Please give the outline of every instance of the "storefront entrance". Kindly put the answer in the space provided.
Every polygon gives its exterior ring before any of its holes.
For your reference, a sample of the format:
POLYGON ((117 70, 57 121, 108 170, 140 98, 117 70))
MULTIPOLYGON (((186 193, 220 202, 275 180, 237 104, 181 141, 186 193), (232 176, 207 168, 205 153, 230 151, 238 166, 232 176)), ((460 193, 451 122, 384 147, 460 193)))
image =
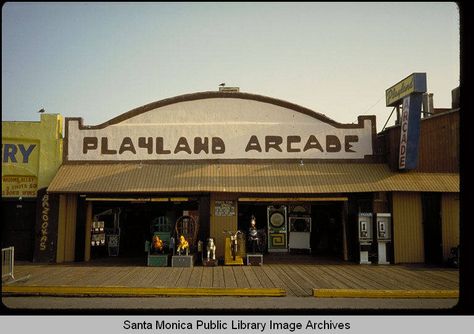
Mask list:
POLYGON ((165 221, 170 227, 170 234, 173 235, 176 221, 183 216, 191 216, 198 224, 202 223, 200 218, 200 198, 181 198, 172 200, 148 201, 133 200, 127 201, 122 200, 118 201, 111 200, 103 201, 99 200, 89 201, 82 199, 78 208, 81 213, 76 229, 76 261, 83 261, 85 248, 84 244, 86 228, 85 206, 92 204, 92 221, 90 255, 90 261, 109 259, 121 259, 142 264, 146 263, 145 243, 152 240, 153 234, 157 224, 165 221), (114 247, 109 246, 114 242, 114 247))
POLYGON ((2 235, 1 243, 3 248, 14 246, 15 248, 15 260, 31 261, 33 257, 34 247, 34 236, 36 213, 36 198, 32 199, 14 200, 2 200, 2 206, 3 208, 1 217, 2 225, 1 235, 2 235))
POLYGON ((315 258, 344 259, 343 212, 343 201, 325 201, 323 202, 306 202, 302 203, 290 202, 273 203, 269 202, 239 202, 238 213, 238 229, 247 234, 252 216, 256 217, 256 228, 265 232, 266 239, 264 246, 264 253, 270 255, 276 253, 301 256, 305 255, 315 258))

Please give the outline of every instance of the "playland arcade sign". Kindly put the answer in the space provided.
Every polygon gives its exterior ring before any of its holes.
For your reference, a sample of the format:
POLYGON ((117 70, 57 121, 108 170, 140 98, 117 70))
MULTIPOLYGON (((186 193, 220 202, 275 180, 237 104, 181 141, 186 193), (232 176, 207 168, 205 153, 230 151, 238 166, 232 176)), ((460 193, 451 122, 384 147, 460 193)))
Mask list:
POLYGON ((180 102, 138 113, 129 112, 123 115, 118 122, 109 122, 97 127, 83 126, 82 119, 66 119, 67 141, 66 161, 122 161, 236 159, 360 159, 373 154, 373 137, 375 133, 375 116, 360 116, 358 124, 339 124, 319 114, 314 115, 267 103, 239 98, 233 99, 228 98, 222 99, 216 98, 180 102))

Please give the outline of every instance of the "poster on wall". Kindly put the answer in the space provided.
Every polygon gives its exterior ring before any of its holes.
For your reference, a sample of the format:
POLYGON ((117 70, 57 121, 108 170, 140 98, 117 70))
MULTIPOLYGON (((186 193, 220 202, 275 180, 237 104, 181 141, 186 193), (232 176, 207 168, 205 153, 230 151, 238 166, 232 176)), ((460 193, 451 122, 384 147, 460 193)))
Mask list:
POLYGON ((235 202, 233 201, 216 201, 215 204, 215 216, 235 216, 235 202))

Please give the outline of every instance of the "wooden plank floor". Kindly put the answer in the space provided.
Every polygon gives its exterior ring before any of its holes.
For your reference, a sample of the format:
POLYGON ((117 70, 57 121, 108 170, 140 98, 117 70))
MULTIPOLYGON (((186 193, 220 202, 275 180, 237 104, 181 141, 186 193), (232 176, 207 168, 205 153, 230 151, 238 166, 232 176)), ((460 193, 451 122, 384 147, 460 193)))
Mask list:
POLYGON ((56 264, 44 265, 21 264, 15 266, 15 278, 19 278, 30 275, 27 281, 14 283, 11 285, 38 286, 106 286, 204 288, 214 287, 225 288, 281 288, 286 290, 288 296, 311 296, 313 288, 367 289, 390 290, 408 289, 425 290, 431 289, 440 290, 457 290, 459 286, 459 275, 457 270, 448 268, 439 268, 419 266, 389 265, 385 266, 346 264, 265 264, 261 266, 228 266, 181 268, 134 266, 130 265, 118 266, 107 266, 89 265, 83 263, 78 265, 72 264, 62 265, 56 264))

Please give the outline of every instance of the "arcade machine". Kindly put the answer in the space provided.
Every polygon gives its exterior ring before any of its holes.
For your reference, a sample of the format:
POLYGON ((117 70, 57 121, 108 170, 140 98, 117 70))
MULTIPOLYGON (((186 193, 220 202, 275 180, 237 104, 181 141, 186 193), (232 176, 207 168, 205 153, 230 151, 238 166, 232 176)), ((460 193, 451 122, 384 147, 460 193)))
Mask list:
POLYGON ((226 234, 225 240, 224 261, 224 265, 243 265, 243 254, 245 254, 245 240, 244 235, 239 229, 235 233, 232 231, 228 231, 226 230, 222 232, 226 234))
POLYGON ((172 230, 172 224, 168 220, 166 216, 161 216, 152 220, 150 225, 151 243, 149 239, 145 243, 145 250, 148 254, 147 259, 147 266, 168 266, 169 259, 170 243, 171 236, 172 230))
POLYGON ((268 236, 268 252, 288 252, 288 235, 287 222, 287 207, 283 205, 273 205, 267 207, 268 236))

